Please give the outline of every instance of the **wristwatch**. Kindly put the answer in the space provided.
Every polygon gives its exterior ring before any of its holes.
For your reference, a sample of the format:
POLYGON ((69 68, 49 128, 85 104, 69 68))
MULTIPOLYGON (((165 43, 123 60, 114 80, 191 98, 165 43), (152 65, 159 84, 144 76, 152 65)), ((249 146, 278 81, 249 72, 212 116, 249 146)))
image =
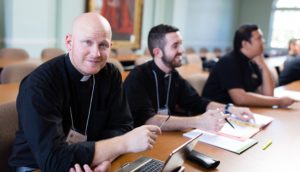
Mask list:
POLYGON ((231 112, 229 110, 230 107, 234 105, 232 103, 228 103, 227 105, 226 103, 224 110, 224 114, 231 114, 231 112))

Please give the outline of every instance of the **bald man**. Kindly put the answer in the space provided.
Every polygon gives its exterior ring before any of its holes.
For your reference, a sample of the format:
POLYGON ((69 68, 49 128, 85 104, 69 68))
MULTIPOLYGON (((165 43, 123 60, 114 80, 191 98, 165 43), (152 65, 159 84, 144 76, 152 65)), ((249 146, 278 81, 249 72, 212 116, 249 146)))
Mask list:
POLYGON ((68 53, 50 60, 39 67, 21 82, 19 94, 17 98, 17 107, 19 118, 19 129, 17 133, 9 163, 16 172, 32 171, 38 169, 44 172, 89 171, 105 171, 109 169, 110 163, 115 157, 128 152, 138 152, 152 148, 157 136, 161 132, 158 127, 150 125, 140 127, 133 130, 133 121, 123 89, 121 75, 115 66, 107 63, 111 48, 112 31, 110 25, 106 19, 97 13, 85 13, 76 18, 73 24, 72 33, 66 36, 65 41, 68 53))

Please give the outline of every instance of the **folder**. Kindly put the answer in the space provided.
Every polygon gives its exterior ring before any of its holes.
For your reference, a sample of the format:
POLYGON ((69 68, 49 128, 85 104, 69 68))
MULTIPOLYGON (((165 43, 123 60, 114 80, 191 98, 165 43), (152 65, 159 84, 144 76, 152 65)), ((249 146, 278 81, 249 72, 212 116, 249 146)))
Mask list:
POLYGON ((202 142, 221 148, 235 153, 240 154, 257 143, 257 141, 253 139, 248 139, 243 141, 224 136, 211 133, 198 129, 194 129, 194 130, 184 133, 183 136, 188 138, 192 138, 198 134, 203 133, 203 135, 197 140, 201 142, 202 142))

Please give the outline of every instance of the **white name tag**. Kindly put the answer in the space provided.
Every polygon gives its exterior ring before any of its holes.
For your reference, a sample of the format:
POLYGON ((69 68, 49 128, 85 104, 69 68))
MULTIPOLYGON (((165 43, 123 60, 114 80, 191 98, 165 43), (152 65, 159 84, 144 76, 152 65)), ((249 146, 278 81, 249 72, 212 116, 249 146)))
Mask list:
POLYGON ((169 115, 169 113, 168 108, 162 108, 158 109, 158 114, 169 115))
POLYGON ((78 142, 83 142, 87 141, 87 136, 80 133, 72 129, 71 128, 66 139, 66 141, 69 145, 71 144, 80 143, 78 142))

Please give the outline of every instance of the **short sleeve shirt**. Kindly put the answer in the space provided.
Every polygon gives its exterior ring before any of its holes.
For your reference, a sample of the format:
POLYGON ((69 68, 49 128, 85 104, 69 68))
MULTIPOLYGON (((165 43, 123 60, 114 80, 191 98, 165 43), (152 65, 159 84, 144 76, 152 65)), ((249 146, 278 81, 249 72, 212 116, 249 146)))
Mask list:
POLYGON ((255 92, 262 83, 262 79, 261 72, 257 65, 249 60, 250 59, 240 52, 234 52, 234 51, 221 58, 214 68, 210 74, 208 79, 204 87, 202 94, 205 97, 217 102, 224 103, 231 103, 233 102, 228 92, 230 89, 239 88, 243 89, 247 92, 255 92))

